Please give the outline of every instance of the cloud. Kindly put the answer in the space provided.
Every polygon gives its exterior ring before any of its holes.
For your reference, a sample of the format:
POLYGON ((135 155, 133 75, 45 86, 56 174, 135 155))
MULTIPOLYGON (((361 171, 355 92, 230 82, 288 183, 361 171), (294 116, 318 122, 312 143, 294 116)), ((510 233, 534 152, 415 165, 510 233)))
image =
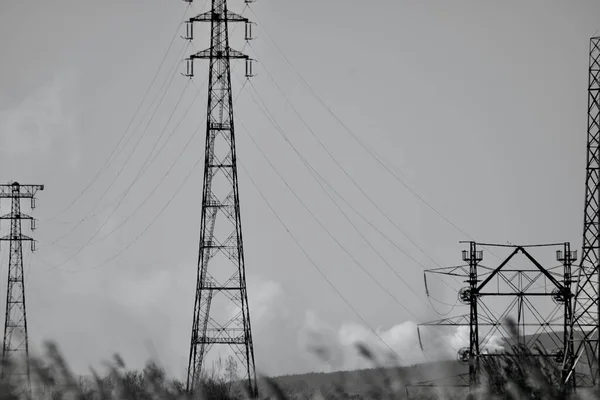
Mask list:
POLYGON ((420 350, 415 322, 408 321, 395 325, 388 329, 379 328, 374 331, 363 325, 352 322, 342 324, 337 329, 320 320, 314 312, 307 312, 303 329, 301 342, 305 350, 312 351, 323 361, 330 365, 333 370, 349 370, 373 367, 373 360, 366 359, 358 351, 357 344, 364 344, 372 353, 380 364, 389 365, 408 365, 425 361, 425 357, 420 350))
MULTIPOLYGON (((154 353, 147 343, 151 342, 159 361, 166 367, 169 374, 180 378, 184 376, 187 363, 191 318, 191 304, 194 294, 194 282, 189 281, 190 264, 180 264, 170 268, 149 268, 144 265, 133 265, 119 269, 119 280, 108 271, 92 270, 87 277, 77 274, 68 276, 69 285, 65 287, 53 304, 62 310, 61 315, 76 313, 79 307, 89 307, 93 312, 79 317, 78 327, 42 329, 54 337, 60 337, 69 358, 77 359, 75 369, 83 372, 88 363, 95 364, 115 351, 121 352, 130 367, 139 368, 154 353), (85 347, 80 338, 90 329, 102 334, 93 350, 85 347), (92 303, 104 305, 94 310, 92 303), (172 306, 185 304, 183 309, 172 306), (132 339, 136 345, 127 344, 132 339), (95 277, 91 285, 90 275, 95 277)), ((353 322, 336 325, 322 319, 316 311, 304 309, 301 304, 292 304, 281 283, 255 275, 247 275, 249 301, 251 309, 253 339, 257 372, 272 375, 370 368, 374 364, 360 355, 356 347, 356 343, 364 343, 371 349, 381 363, 389 365, 406 365, 439 359, 456 359, 456 349, 463 347, 469 333, 462 327, 443 336, 423 329, 421 333, 426 352, 420 349, 416 323, 412 321, 405 321, 386 328, 377 328, 374 333, 366 326, 353 322), (398 355, 398 360, 390 356, 390 348, 398 355)), ((232 353, 228 346, 217 346, 212 349, 207 358, 209 367, 218 357, 225 358, 232 353)), ((36 287, 47 282, 36 282, 36 287)))
POLYGON ((273 322, 279 318, 289 318, 290 312, 285 301, 284 291, 281 285, 277 282, 270 280, 262 280, 262 278, 253 275, 247 277, 247 282, 249 301, 251 305, 253 329, 259 329, 263 326, 273 322))
POLYGON ((72 163, 76 162, 76 154, 73 150, 75 141, 78 121, 72 92, 76 86, 73 73, 55 78, 28 95, 20 102, 0 109, 0 147, 4 157, 28 157, 32 159, 47 158, 51 157, 54 162, 58 159, 72 163), (64 157, 56 157, 57 153, 64 157))
MULTIPOLYGON (((273 375, 309 372, 325 372, 369 368, 373 367, 373 362, 364 358, 359 352, 356 345, 360 343, 365 344, 372 352, 380 363, 386 365, 410 365, 430 361, 456 359, 458 349, 468 345, 468 327, 458 327, 443 331, 432 329, 420 329, 422 350, 416 321, 406 321, 395 324, 388 328, 380 327, 373 332, 370 328, 355 322, 347 322, 336 325, 322 319, 316 311, 302 309, 300 305, 292 306, 287 301, 284 288, 276 282, 253 277, 248 283, 252 317, 252 326, 259 371, 273 375)), ((489 348, 498 345, 499 339, 494 337, 490 342, 489 348)))
MULTIPOLYGON (((459 349, 469 347, 469 326, 460 326, 456 328, 454 333, 450 335, 446 335, 444 338, 445 340, 452 349, 459 349)), ((502 345, 502 337, 498 335, 492 335, 486 343, 481 349, 482 352, 492 352, 505 349, 502 345)), ((482 332, 480 332, 480 341, 482 338, 482 332)))
MULTIPOLYGON (((409 365, 432 361, 456 359, 458 350, 464 347, 468 347, 469 326, 461 326, 452 328, 450 332, 441 333, 430 329, 420 329, 420 338, 415 321, 407 321, 394 325, 387 329, 379 328, 374 331, 363 325, 352 322, 344 323, 336 328, 321 320, 315 312, 309 310, 306 314, 300 335, 300 342, 302 350, 312 352, 320 362, 328 365, 318 365, 316 370, 349 370, 373 367, 373 360, 369 360, 359 353, 357 344, 364 344, 375 357, 379 365, 409 365), (423 342, 423 350, 419 344, 423 342)), ((501 337, 493 336, 482 350, 491 351, 501 349, 501 337)))

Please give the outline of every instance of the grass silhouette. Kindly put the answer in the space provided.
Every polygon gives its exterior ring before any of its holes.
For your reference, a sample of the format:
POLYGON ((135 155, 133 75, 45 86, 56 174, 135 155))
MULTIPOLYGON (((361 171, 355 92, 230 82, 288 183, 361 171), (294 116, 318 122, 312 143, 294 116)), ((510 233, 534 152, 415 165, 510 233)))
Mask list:
MULTIPOLYGON (((195 393, 186 393, 183 382, 168 378, 160 366, 150 361, 142 371, 128 371, 120 356, 114 356, 111 362, 107 362, 104 376, 91 369, 91 379, 78 378, 69 368, 56 345, 48 341, 44 347, 44 355, 30 359, 31 391, 24 390, 25 386, 9 371, 15 371, 17 366, 8 363, 3 366, 4 373, 0 379, 0 400, 34 399, 119 400, 164 400, 195 399, 218 400, 249 399, 248 394, 235 378, 235 371, 229 359, 225 364, 225 374, 223 374, 223 364, 220 360, 209 373, 200 378, 200 389, 195 393)), ((553 363, 541 347, 532 350, 516 344, 510 351, 495 357, 484 357, 481 361, 481 385, 472 394, 461 394, 448 388, 439 388, 433 393, 418 393, 410 396, 414 399, 434 399, 513 400, 530 399, 559 400, 583 400, 600 398, 600 390, 596 389, 586 393, 581 390, 572 395, 564 392, 559 384, 561 375, 560 364, 553 363)), ((337 399, 407 399, 406 374, 400 373, 398 368, 383 367, 377 357, 366 345, 359 343, 357 347, 359 354, 373 365, 373 369, 360 373, 366 389, 361 393, 353 392, 345 383, 333 382, 317 390, 304 386, 288 387, 276 378, 259 378, 260 397, 280 400, 337 399)), ((506 320, 511 335, 517 335, 516 325, 510 320, 506 320)), ((354 373, 352 381, 358 376, 354 373)))

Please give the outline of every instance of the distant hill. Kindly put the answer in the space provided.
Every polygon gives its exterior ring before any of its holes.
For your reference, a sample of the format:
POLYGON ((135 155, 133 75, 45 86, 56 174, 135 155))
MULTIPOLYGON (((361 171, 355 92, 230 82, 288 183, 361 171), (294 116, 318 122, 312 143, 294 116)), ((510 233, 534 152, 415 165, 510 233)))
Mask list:
MULTIPOLYGON (((407 385, 414 384, 423 380, 439 381, 447 384, 459 382, 455 379, 444 379, 468 373, 468 366, 460 363, 456 360, 444 361, 384 369, 378 368, 348 371, 340 371, 328 373, 312 373, 278 376, 272 379, 292 393, 307 393, 313 391, 323 390, 327 391, 338 385, 343 386, 347 392, 362 395, 367 393, 372 386, 384 384, 385 375, 390 376, 407 385)), ((534 337, 530 335, 523 337, 522 342, 527 343, 531 349, 535 342, 548 353, 552 354, 559 349, 562 341, 562 331, 554 335, 544 333, 534 337)), ((507 349, 511 348, 508 342, 503 340, 501 344, 507 349)), ((259 382, 259 388, 265 389, 264 382, 259 382)))
MULTIPOLYGON (((321 390, 327 392, 339 385, 343 387, 346 393, 361 395, 367 394, 372 387, 384 387, 386 376, 391 377, 397 382, 401 382, 405 385, 417 383, 424 377, 431 379, 440 379, 453 374, 469 372, 467 367, 452 360, 433 363, 427 363, 410 366, 390 368, 378 368, 348 371, 340 371, 328 373, 313 373, 279 376, 272 379, 288 391, 294 393, 308 393, 321 390)), ((266 390, 264 382, 259 382, 259 389, 266 390)))

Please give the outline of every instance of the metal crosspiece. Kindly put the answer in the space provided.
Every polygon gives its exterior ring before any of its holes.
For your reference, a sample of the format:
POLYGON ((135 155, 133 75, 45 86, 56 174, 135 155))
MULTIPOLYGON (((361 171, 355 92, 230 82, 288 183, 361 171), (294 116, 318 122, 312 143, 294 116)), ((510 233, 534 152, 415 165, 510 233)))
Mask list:
POLYGON ((245 24, 245 40, 252 39, 252 24, 248 19, 229 10, 226 0, 212 0, 211 10, 189 19, 186 25, 186 39, 193 40, 195 23, 209 23, 211 32, 210 47, 191 55, 187 60, 185 76, 194 77, 194 60, 205 59, 209 61, 209 82, 206 121, 205 157, 197 277, 187 380, 187 391, 195 390, 206 367, 207 355, 215 345, 229 346, 243 371, 242 380, 247 383, 248 392, 253 396, 257 395, 256 375, 246 283, 236 159, 236 150, 230 64, 231 59, 245 60, 246 78, 252 77, 252 59, 241 52, 230 48, 228 28, 230 22, 245 24))
POLYGON ((565 378, 574 386, 596 386, 600 384, 599 358, 600 310, 599 290, 600 236, 600 58, 600 37, 590 38, 589 60, 587 146, 586 180, 582 253, 581 261, 576 273, 576 286, 575 290, 572 329, 570 339, 574 352, 570 361, 570 374, 565 378), (578 382, 578 374, 587 377, 589 382, 578 382))
POLYGON ((11 212, 0 217, 0 221, 5 220, 10 221, 10 233, 0 238, 0 242, 9 242, 9 261, 5 319, 2 358, 2 376, 7 373, 6 369, 7 363, 11 363, 11 373, 15 379, 26 379, 26 389, 30 391, 30 379, 28 338, 24 281, 23 264, 23 242, 30 242, 31 250, 35 251, 35 239, 22 234, 22 220, 30 220, 31 231, 36 229, 36 220, 30 216, 21 212, 21 199, 31 199, 31 209, 35 209, 35 196, 38 190, 44 190, 44 185, 22 185, 17 182, 0 185, 0 199, 11 199, 11 212))

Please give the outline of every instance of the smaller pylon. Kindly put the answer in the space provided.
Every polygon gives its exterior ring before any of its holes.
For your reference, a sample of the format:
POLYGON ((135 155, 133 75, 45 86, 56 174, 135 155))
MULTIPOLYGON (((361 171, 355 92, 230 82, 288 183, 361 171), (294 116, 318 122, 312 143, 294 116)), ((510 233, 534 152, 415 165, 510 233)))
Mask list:
MULTIPOLYGON (((523 245, 480 243, 470 241, 468 250, 462 250, 462 260, 465 264, 426 270, 424 277, 425 289, 428 296, 427 275, 431 274, 461 277, 467 285, 458 291, 458 302, 469 308, 469 312, 417 325, 418 340, 422 350, 424 350, 420 327, 453 328, 464 327, 469 329, 468 344, 458 350, 457 361, 462 365, 455 370, 455 374, 442 379, 442 385, 466 388, 472 394, 481 385, 488 361, 512 353, 515 347, 528 349, 536 357, 548 357, 561 371, 564 378, 568 373, 574 349, 569 339, 572 322, 572 265, 577 259, 577 251, 572 251, 569 242, 551 244, 523 245), (483 254, 480 249, 485 247, 503 248, 511 250, 510 254, 494 267, 483 265, 483 254), (533 256, 535 252, 555 247, 556 257, 562 266, 546 267, 533 256), (538 354, 536 347, 539 343, 546 349, 546 353, 538 354), (507 317, 514 321, 513 330, 505 324, 507 317), (519 262, 518 268, 510 265, 514 262, 519 262), (491 309, 492 300, 495 310, 491 309)), ((437 380, 416 383, 419 388, 434 387, 437 380)), ((571 387, 560 383, 559 390, 571 391, 571 387)), ((581 380, 581 373, 576 377, 581 380)))
POLYGON ((23 185, 16 182, 6 185, 0 185, 0 199, 5 198, 11 199, 11 213, 0 216, 0 220, 10 220, 10 233, 0 238, 0 242, 10 242, 6 305, 5 324, 2 357, 2 377, 6 374, 5 367, 8 362, 14 361, 17 365, 11 365, 13 376, 17 379, 22 378, 24 374, 26 378, 27 391, 30 392, 30 375, 28 351, 28 340, 25 295, 23 263, 22 241, 29 241, 31 245, 31 250, 35 251, 35 240, 21 233, 22 227, 22 220, 30 220, 32 230, 36 229, 35 219, 28 215, 21 213, 20 206, 20 200, 28 197, 31 201, 31 208, 35 209, 35 195, 38 190, 43 190, 44 185, 23 185))

